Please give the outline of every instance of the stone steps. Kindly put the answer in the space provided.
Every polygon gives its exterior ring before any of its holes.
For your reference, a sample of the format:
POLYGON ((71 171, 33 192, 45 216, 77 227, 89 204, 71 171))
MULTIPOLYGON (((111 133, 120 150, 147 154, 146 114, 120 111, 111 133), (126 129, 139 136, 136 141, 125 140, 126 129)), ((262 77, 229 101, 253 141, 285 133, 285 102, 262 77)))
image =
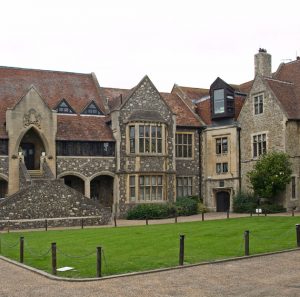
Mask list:
POLYGON ((43 178, 43 174, 41 170, 28 170, 28 175, 29 173, 30 177, 34 179, 43 178))

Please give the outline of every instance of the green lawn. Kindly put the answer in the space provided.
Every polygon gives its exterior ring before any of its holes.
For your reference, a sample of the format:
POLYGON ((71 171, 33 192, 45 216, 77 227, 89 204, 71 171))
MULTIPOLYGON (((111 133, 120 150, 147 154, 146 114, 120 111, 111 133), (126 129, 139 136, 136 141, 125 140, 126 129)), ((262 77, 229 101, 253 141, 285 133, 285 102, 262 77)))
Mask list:
POLYGON ((18 242, 20 235, 25 237, 25 264, 47 271, 51 273, 51 254, 44 255, 49 249, 52 241, 57 243, 57 267, 69 266, 75 267, 76 271, 57 273, 61 276, 74 277, 96 277, 96 246, 102 246, 104 251, 102 275, 108 275, 174 266, 178 265, 179 245, 179 234, 185 234, 185 263, 198 263, 204 261, 240 256, 244 255, 244 242, 243 235, 245 230, 250 230, 250 254, 254 254, 272 251, 277 251, 296 247, 296 239, 295 224, 300 223, 300 218, 294 217, 251 217, 246 218, 230 219, 212 221, 130 227, 84 229, 41 232, 7 233, 0 234, 1 242, 1 254, 19 261, 19 247, 18 242))

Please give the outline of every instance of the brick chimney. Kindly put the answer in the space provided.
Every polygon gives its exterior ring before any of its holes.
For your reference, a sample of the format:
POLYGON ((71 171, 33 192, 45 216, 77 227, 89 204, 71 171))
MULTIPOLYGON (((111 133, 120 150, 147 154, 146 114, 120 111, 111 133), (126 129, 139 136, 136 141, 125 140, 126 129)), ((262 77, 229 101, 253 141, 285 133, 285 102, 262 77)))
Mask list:
POLYGON ((258 75, 266 76, 267 77, 271 77, 272 70, 271 69, 271 55, 267 53, 267 50, 262 48, 260 48, 258 53, 256 54, 254 58, 255 62, 255 76, 258 75))

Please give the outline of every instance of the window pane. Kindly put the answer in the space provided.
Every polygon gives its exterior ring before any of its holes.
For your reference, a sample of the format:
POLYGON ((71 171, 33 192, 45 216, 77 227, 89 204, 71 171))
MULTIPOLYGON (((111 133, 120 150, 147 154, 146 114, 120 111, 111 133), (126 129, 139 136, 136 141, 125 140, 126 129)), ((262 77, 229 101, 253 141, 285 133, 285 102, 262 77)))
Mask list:
POLYGON ((145 199, 144 192, 144 188, 142 187, 140 187, 139 192, 140 200, 144 200, 145 199))
POLYGON ((157 200, 162 200, 163 196, 162 198, 162 187, 158 187, 157 190, 157 200))
POLYGON ((139 184, 142 185, 144 185, 144 177, 142 176, 140 176, 139 180, 139 184))
POLYGON ((151 183, 152 185, 156 185, 156 176, 152 176, 151 179, 151 183))
POLYGON ((135 176, 130 176, 130 186, 135 186, 135 176))
POLYGON ((145 137, 150 137, 150 126, 145 126, 145 137))
POLYGON ((214 113, 216 114, 225 112, 224 111, 224 90, 222 89, 218 89, 220 90, 214 90, 214 113))
POLYGON ((148 187, 145 187, 145 198, 146 200, 150 200, 150 187, 146 186, 148 187))
POLYGON ((151 198, 152 200, 156 200, 156 186, 153 186, 151 192, 151 198))
POLYGON ((161 128, 159 125, 157 128, 157 136, 158 138, 162 138, 161 128))
POLYGON ((144 126, 139 126, 139 137, 144 137, 144 126))
POLYGON ((150 177, 149 176, 145 176, 144 178, 145 182, 145 185, 150 185, 150 177))
POLYGON ((157 153, 162 153, 162 141, 163 140, 159 139, 157 141, 157 153))
POLYGON ((157 183, 158 185, 162 185, 162 176, 157 176, 157 183))

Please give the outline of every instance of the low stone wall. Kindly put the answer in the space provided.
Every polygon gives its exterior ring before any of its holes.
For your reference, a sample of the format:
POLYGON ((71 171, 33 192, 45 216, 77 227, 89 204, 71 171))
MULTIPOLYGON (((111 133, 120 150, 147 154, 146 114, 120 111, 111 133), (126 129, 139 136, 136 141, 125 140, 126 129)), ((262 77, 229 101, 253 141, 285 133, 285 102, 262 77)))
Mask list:
POLYGON ((74 227, 83 228, 86 226, 95 226, 106 225, 111 223, 111 213, 110 209, 103 209, 101 215, 97 217, 80 217, 58 218, 37 219, 31 220, 0 220, 0 231, 22 230, 27 229, 42 229, 47 230, 48 228, 65 227, 74 227))
MULTIPOLYGON (((111 208, 105 208, 98 203, 84 196, 80 193, 64 184, 62 180, 32 180, 32 184, 27 188, 8 197, 0 203, 0 221, 13 220, 26 220, 29 222, 21 222, 13 223, 17 228, 18 224, 20 228, 40 228, 45 222, 44 218, 49 219, 49 224, 55 226, 69 226, 78 225, 78 221, 74 220, 64 220, 61 218, 74 218, 91 217, 97 218, 86 219, 86 224, 101 225, 109 223, 111 219, 111 208), (41 217, 44 220, 40 221, 41 217)), ((1 225, 4 229, 6 225, 4 221, 1 225)))

